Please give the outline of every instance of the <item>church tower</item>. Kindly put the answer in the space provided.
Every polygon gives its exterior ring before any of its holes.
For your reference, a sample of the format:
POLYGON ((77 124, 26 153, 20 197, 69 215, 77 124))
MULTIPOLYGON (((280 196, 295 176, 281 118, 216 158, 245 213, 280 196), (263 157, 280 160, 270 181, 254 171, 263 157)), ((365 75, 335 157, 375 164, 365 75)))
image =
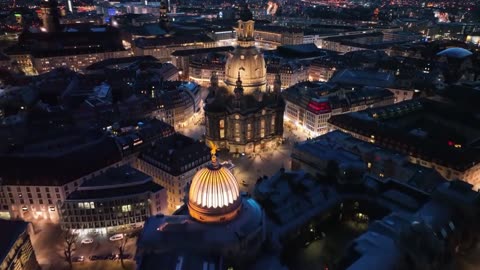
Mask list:
POLYGON ((275 76, 275 78, 273 84, 273 89, 274 93, 278 93, 277 94, 281 92, 281 86, 282 84, 280 74, 277 73, 275 76))
POLYGON ((163 1, 162 2, 159 9, 160 13, 160 25, 164 30, 168 31, 170 28, 170 19, 168 16, 169 8, 167 4, 163 1))
POLYGON ((246 4, 239 8, 239 18, 237 30, 237 45, 234 51, 230 53, 226 62, 225 71, 225 83, 231 94, 232 94, 236 86, 237 76, 240 71, 243 84, 244 91, 246 95, 254 93, 255 91, 266 92, 266 64, 262 53, 255 47, 254 28, 254 24, 253 15, 246 4))
POLYGON ((240 8, 240 18, 238 22, 237 35, 237 39, 238 45, 242 47, 246 47, 246 48, 255 46, 254 33, 254 22, 252 13, 250 11, 246 5, 240 8))
POLYGON ((45 0, 41 2, 42 22, 46 32, 56 32, 60 30, 59 13, 58 8, 58 4, 56 0, 45 0))

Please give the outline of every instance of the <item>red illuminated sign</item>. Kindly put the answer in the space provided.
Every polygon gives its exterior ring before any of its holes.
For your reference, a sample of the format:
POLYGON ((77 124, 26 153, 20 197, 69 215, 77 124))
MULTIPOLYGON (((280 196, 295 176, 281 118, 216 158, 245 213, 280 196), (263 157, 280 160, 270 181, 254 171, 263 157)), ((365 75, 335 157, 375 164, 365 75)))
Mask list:
POLYGON ((308 107, 309 110, 317 114, 322 113, 327 113, 332 111, 328 102, 324 102, 310 101, 307 107, 308 107))

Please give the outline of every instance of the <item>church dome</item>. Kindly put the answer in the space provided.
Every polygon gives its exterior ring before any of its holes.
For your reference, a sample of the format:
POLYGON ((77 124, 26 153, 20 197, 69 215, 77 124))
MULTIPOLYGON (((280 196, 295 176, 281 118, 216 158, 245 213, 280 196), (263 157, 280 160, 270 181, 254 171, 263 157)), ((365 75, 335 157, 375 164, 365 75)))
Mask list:
POLYGON ((449 58, 457 58, 459 59, 468 57, 468 56, 472 55, 472 52, 466 49, 458 47, 453 47, 444 50, 438 53, 437 52, 437 56, 445 56, 449 58))
POLYGON ((217 163, 214 150, 212 150, 212 163, 208 166, 200 170, 194 175, 190 188, 188 206, 190 215, 195 219, 202 222, 221 222, 230 220, 234 218, 240 209, 241 205, 241 200, 237 180, 229 170, 217 163))
POLYGON ((229 56, 226 63, 225 78, 225 82, 232 93, 235 87, 239 71, 245 93, 246 94, 250 94, 256 90, 265 91, 266 89, 266 66, 264 58, 261 52, 255 47, 244 47, 238 46, 229 56))
POLYGON ((240 10, 240 20, 238 21, 237 34, 237 45, 234 51, 230 53, 225 65, 225 83, 232 94, 235 88, 238 75, 240 75, 242 81, 245 94, 252 94, 255 90, 266 91, 266 64, 262 53, 255 47, 254 28, 254 22, 252 14, 247 5, 243 5, 240 10))

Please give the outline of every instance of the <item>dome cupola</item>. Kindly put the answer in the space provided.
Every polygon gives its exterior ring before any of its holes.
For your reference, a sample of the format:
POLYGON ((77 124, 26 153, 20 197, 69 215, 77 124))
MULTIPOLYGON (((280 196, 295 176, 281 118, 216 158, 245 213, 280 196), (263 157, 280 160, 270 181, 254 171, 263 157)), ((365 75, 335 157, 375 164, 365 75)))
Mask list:
POLYGON ((212 157, 211 163, 206 167, 198 171, 194 176, 190 187, 189 194, 188 208, 191 217, 201 222, 211 223, 228 221, 234 218, 237 214, 241 207, 241 200, 237 181, 235 177, 228 169, 219 164, 216 158, 216 147, 211 143, 212 149, 211 151, 212 157))

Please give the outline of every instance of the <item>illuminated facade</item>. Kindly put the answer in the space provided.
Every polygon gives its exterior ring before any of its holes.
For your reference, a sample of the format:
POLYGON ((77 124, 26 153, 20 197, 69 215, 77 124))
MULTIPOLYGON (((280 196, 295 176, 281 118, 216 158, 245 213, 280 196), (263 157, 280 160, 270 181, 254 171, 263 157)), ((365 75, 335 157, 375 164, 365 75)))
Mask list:
POLYGON ((167 205, 168 209, 167 213, 172 213, 184 205, 184 199, 186 195, 185 188, 191 181, 195 174, 205 166, 209 160, 208 153, 208 149, 204 143, 197 142, 190 138, 179 134, 175 134, 157 141, 152 147, 148 148, 140 154, 135 163, 135 168, 153 177, 154 181, 165 188, 167 193, 167 205))
POLYGON ((391 91, 381 88, 363 88, 355 90, 351 89, 334 89, 326 84, 316 82, 302 82, 284 90, 282 93, 286 102, 285 115, 285 119, 296 126, 301 128, 303 132, 310 136, 316 136, 324 134, 328 131, 327 121, 332 116, 350 112, 359 111, 369 108, 388 105, 394 103, 394 95, 391 91))
POLYGON ((113 231, 126 230, 133 226, 141 226, 146 219, 151 216, 159 213, 166 212, 166 192, 163 187, 153 182, 153 178, 127 165, 119 167, 112 168, 101 174, 84 182, 77 190, 70 194, 62 204, 60 213, 61 219, 60 223, 64 229, 83 229, 113 231))
POLYGON ((251 153, 258 152, 268 149, 273 149, 279 145, 283 136, 283 115, 285 104, 280 94, 281 88, 281 83, 274 83, 273 89, 266 90, 266 75, 265 60, 254 45, 252 13, 245 6, 241 10, 241 20, 239 21, 238 46, 228 58, 225 68, 225 77, 226 89, 219 85, 219 76, 212 72, 210 93, 207 99, 205 107, 206 142, 211 142, 223 149, 227 149, 231 152, 242 153, 251 153))

